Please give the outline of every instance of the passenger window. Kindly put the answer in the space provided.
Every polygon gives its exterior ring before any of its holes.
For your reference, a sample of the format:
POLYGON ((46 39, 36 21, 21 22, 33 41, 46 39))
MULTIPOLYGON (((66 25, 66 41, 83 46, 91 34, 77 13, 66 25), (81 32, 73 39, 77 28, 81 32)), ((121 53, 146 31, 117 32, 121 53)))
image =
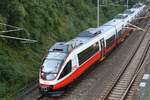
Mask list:
POLYGON ((69 61, 64 68, 59 78, 60 79, 67 75, 71 72, 72 68, 72 64, 71 61, 69 61))
POLYGON ((120 37, 122 33, 122 31, 121 29, 118 33, 118 37, 120 37))
POLYGON ((115 40, 115 35, 113 35, 113 36, 106 40, 106 45, 108 48, 111 44, 112 46, 112 44, 115 40))
POLYGON ((99 51, 99 45, 97 41, 96 43, 86 49, 78 54, 79 64, 80 66, 82 64, 92 56, 97 52, 99 51))

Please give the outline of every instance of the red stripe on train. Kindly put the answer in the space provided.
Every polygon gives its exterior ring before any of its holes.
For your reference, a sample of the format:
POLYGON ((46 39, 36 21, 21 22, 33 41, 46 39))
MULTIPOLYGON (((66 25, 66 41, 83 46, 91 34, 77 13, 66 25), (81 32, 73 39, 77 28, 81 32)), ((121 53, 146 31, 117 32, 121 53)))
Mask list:
POLYGON ((53 86, 53 90, 55 90, 63 87, 67 85, 72 82, 72 81, 78 77, 87 69, 95 62, 99 59, 100 59, 101 55, 100 56, 100 52, 97 52, 96 54, 92 56, 92 57, 79 67, 79 69, 78 69, 65 79, 59 83, 57 83, 57 84, 53 86))

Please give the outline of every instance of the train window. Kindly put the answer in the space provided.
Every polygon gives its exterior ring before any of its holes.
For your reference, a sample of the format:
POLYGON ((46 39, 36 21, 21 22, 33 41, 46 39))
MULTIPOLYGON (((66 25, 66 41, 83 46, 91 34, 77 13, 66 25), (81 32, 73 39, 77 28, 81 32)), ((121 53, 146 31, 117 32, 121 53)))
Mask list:
POLYGON ((97 52, 99 51, 99 46, 98 42, 94 44, 86 49, 80 53, 78 54, 79 64, 80 66, 82 64, 87 60, 93 55, 97 52))
POLYGON ((112 43, 113 43, 115 39, 115 35, 113 35, 113 36, 106 40, 106 44, 108 48, 112 43))
POLYGON ((118 33, 118 37, 120 37, 122 32, 122 31, 121 29, 118 33))
POLYGON ((64 68, 59 78, 60 79, 67 75, 71 72, 72 68, 72 64, 71 61, 69 61, 64 68))

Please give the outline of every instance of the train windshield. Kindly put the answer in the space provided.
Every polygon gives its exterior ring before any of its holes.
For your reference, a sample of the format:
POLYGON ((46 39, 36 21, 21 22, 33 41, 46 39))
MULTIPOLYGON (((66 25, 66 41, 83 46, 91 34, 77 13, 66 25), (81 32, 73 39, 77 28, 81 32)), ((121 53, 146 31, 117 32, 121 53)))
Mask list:
POLYGON ((43 64, 43 70, 42 71, 46 73, 54 73, 54 74, 58 73, 58 70, 61 63, 61 61, 53 60, 46 59, 43 64))
POLYGON ((42 66, 43 66, 42 71, 42 72, 44 75, 42 76, 45 76, 45 79, 48 80, 54 79, 59 71, 61 65, 65 58, 67 54, 66 53, 58 52, 49 52, 49 53, 44 62, 42 66))

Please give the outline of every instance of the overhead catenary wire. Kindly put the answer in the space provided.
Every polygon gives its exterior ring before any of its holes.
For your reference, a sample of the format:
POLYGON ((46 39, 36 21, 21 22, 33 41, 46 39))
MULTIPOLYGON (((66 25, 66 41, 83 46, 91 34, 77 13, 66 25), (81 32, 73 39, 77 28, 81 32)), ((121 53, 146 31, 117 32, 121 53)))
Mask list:
POLYGON ((130 23, 127 24, 130 25, 136 28, 145 32, 145 30, 137 26, 130 23))
POLYGON ((137 20, 142 19, 146 19, 150 18, 150 16, 148 16, 144 17, 134 18, 137 20))
POLYGON ((10 25, 2 23, 0 23, 0 25, 7 26, 11 28, 15 28, 13 29, 4 31, 0 31, 0 37, 3 38, 11 39, 24 41, 24 43, 34 43, 39 41, 36 40, 28 39, 26 38, 16 37, 4 35, 1 33, 8 33, 12 32, 25 31, 29 36, 29 33, 26 29, 15 26, 10 25), (26 41, 27 42, 25 42, 25 41, 26 41))
POLYGON ((131 29, 136 30, 140 30, 145 32, 146 31, 138 28, 128 27, 122 27, 125 29, 131 29))
POLYGON ((8 33, 13 32, 22 31, 24 29, 17 29, 13 30, 9 30, 5 31, 0 31, 0 34, 4 33, 8 33))
POLYGON ((17 29, 24 29, 16 26, 10 25, 4 23, 0 23, 0 25, 6 26, 17 29))
POLYGON ((0 35, 0 37, 5 38, 13 39, 18 40, 24 41, 28 41, 32 43, 39 42, 37 40, 33 40, 24 38, 15 37, 3 35, 0 35))

